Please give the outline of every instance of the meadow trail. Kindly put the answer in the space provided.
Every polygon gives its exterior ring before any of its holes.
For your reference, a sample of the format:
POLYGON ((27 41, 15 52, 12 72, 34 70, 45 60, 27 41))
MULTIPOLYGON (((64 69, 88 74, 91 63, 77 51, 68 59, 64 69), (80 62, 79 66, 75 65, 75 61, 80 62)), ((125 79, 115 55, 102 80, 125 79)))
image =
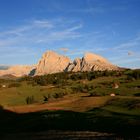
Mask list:
POLYGON ((109 96, 105 97, 90 97, 86 96, 84 97, 80 95, 81 96, 74 97, 76 96, 70 97, 66 97, 61 99, 61 100, 59 99, 55 101, 51 101, 46 103, 40 104, 23 105, 15 106, 11 106, 5 107, 5 109, 16 113, 23 113, 36 112, 46 110, 69 110, 81 112, 86 111, 95 107, 99 107, 104 105, 107 101, 111 99, 109 96))

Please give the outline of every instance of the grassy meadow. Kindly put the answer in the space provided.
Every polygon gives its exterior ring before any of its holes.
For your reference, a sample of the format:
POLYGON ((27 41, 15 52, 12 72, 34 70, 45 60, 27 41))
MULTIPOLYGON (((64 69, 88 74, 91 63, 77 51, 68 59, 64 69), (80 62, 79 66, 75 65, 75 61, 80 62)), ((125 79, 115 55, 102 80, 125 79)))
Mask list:
MULTIPOLYGON (((0 133, 2 138, 5 139, 11 138, 15 139, 18 133, 20 138, 22 134, 24 136, 20 139, 26 139, 26 136, 24 134, 30 133, 30 137, 33 137, 34 132, 39 133, 47 132, 52 131, 47 135, 52 135, 58 131, 67 132, 67 137, 73 136, 71 132, 100 132, 100 136, 103 137, 101 134, 104 133, 112 134, 105 136, 111 139, 116 136, 119 137, 126 137, 127 139, 132 138, 136 139, 140 137, 139 131, 140 129, 140 70, 126 70, 119 72, 95 72, 61 73, 49 75, 32 77, 25 77, 14 79, 0 79, 0 127, 0 133)), ((81 133, 79 135, 83 135, 81 133)))

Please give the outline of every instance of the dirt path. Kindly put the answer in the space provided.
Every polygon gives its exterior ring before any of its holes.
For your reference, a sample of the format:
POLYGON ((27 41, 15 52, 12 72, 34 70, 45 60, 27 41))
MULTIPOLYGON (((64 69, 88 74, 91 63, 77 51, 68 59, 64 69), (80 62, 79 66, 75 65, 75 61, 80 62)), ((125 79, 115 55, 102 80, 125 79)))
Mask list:
POLYGON ((4 108, 13 112, 19 113, 23 113, 34 112, 46 110, 63 110, 61 109, 65 110, 64 109, 63 105, 64 106, 67 104, 71 104, 71 103, 76 101, 77 100, 79 99, 64 99, 62 100, 51 102, 46 103, 42 104, 36 104, 28 105, 14 106, 6 107, 4 108))
POLYGON ((70 110, 74 111, 81 112, 91 109, 94 107, 98 107, 103 105, 111 98, 107 97, 83 97, 79 96, 81 97, 72 97, 64 98, 50 102, 42 104, 34 104, 30 105, 14 106, 6 107, 4 108, 13 112, 19 113, 23 113, 34 112, 46 110, 70 110))

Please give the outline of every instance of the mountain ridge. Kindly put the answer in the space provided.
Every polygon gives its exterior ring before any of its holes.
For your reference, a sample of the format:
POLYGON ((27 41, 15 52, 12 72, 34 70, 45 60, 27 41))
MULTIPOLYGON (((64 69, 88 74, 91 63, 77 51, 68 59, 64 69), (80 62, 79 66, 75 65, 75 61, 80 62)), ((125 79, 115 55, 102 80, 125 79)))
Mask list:
POLYGON ((87 71, 95 71, 114 70, 120 70, 120 68, 119 67, 114 65, 105 58, 101 56, 94 53, 89 52, 85 54, 82 58, 75 58, 73 62, 72 62, 70 58, 66 56, 58 54, 58 53, 49 50, 44 53, 41 58, 36 65, 31 66, 25 65, 19 65, 10 67, 6 70, 0 70, 0 76, 6 75, 10 74, 16 76, 16 77, 20 77, 26 75, 31 75, 33 76, 38 75, 42 75, 54 73, 63 72, 75 72, 82 71, 80 72, 87 71))

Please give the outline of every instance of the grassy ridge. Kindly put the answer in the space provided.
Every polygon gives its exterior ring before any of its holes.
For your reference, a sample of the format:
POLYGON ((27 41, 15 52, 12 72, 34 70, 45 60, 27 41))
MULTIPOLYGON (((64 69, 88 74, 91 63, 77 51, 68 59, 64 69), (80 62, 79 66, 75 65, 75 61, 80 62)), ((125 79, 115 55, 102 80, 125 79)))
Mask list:
POLYGON ((82 80, 73 80, 69 79, 64 83, 47 84, 43 86, 42 86, 38 84, 33 85, 33 81, 4 81, 3 84, 1 83, 2 86, 4 83, 6 86, 5 88, 1 87, 0 90, 0 104, 4 106, 18 105, 22 105, 27 104, 26 102, 26 98, 29 97, 34 96, 34 99, 36 103, 43 103, 44 101, 44 96, 48 98, 48 100, 56 99, 57 98, 61 98, 67 95, 80 93, 84 93, 86 97, 90 94, 95 94, 99 96, 104 96, 112 94, 110 93, 115 93, 116 95, 123 96, 139 96, 140 92, 140 80, 130 80, 128 81, 125 76, 115 77, 107 76, 109 77, 101 77, 91 80, 84 79, 82 80), (117 83, 120 87, 116 89, 112 87, 114 83, 117 83))
POLYGON ((23 79, 11 80, 0 80, 0 104, 2 105, 0 111, 0 126, 1 124, 0 130, 1 136, 5 136, 8 133, 17 133, 40 132, 45 131, 52 130, 79 131, 93 131, 113 133, 117 135, 139 137, 140 121, 140 84, 139 73, 134 71, 126 71, 122 73, 114 73, 110 75, 107 73, 69 73, 49 75, 49 78, 46 80, 47 76, 35 77, 24 77, 23 79), (27 97, 31 99, 31 105, 27 105, 27 97), (114 83, 117 83, 119 87, 114 89, 114 83), (110 97, 111 92, 117 96, 113 97, 110 97), (33 114, 26 110, 31 110, 32 108, 33 114), (2 87, 2 85, 6 85, 6 87, 2 87))

